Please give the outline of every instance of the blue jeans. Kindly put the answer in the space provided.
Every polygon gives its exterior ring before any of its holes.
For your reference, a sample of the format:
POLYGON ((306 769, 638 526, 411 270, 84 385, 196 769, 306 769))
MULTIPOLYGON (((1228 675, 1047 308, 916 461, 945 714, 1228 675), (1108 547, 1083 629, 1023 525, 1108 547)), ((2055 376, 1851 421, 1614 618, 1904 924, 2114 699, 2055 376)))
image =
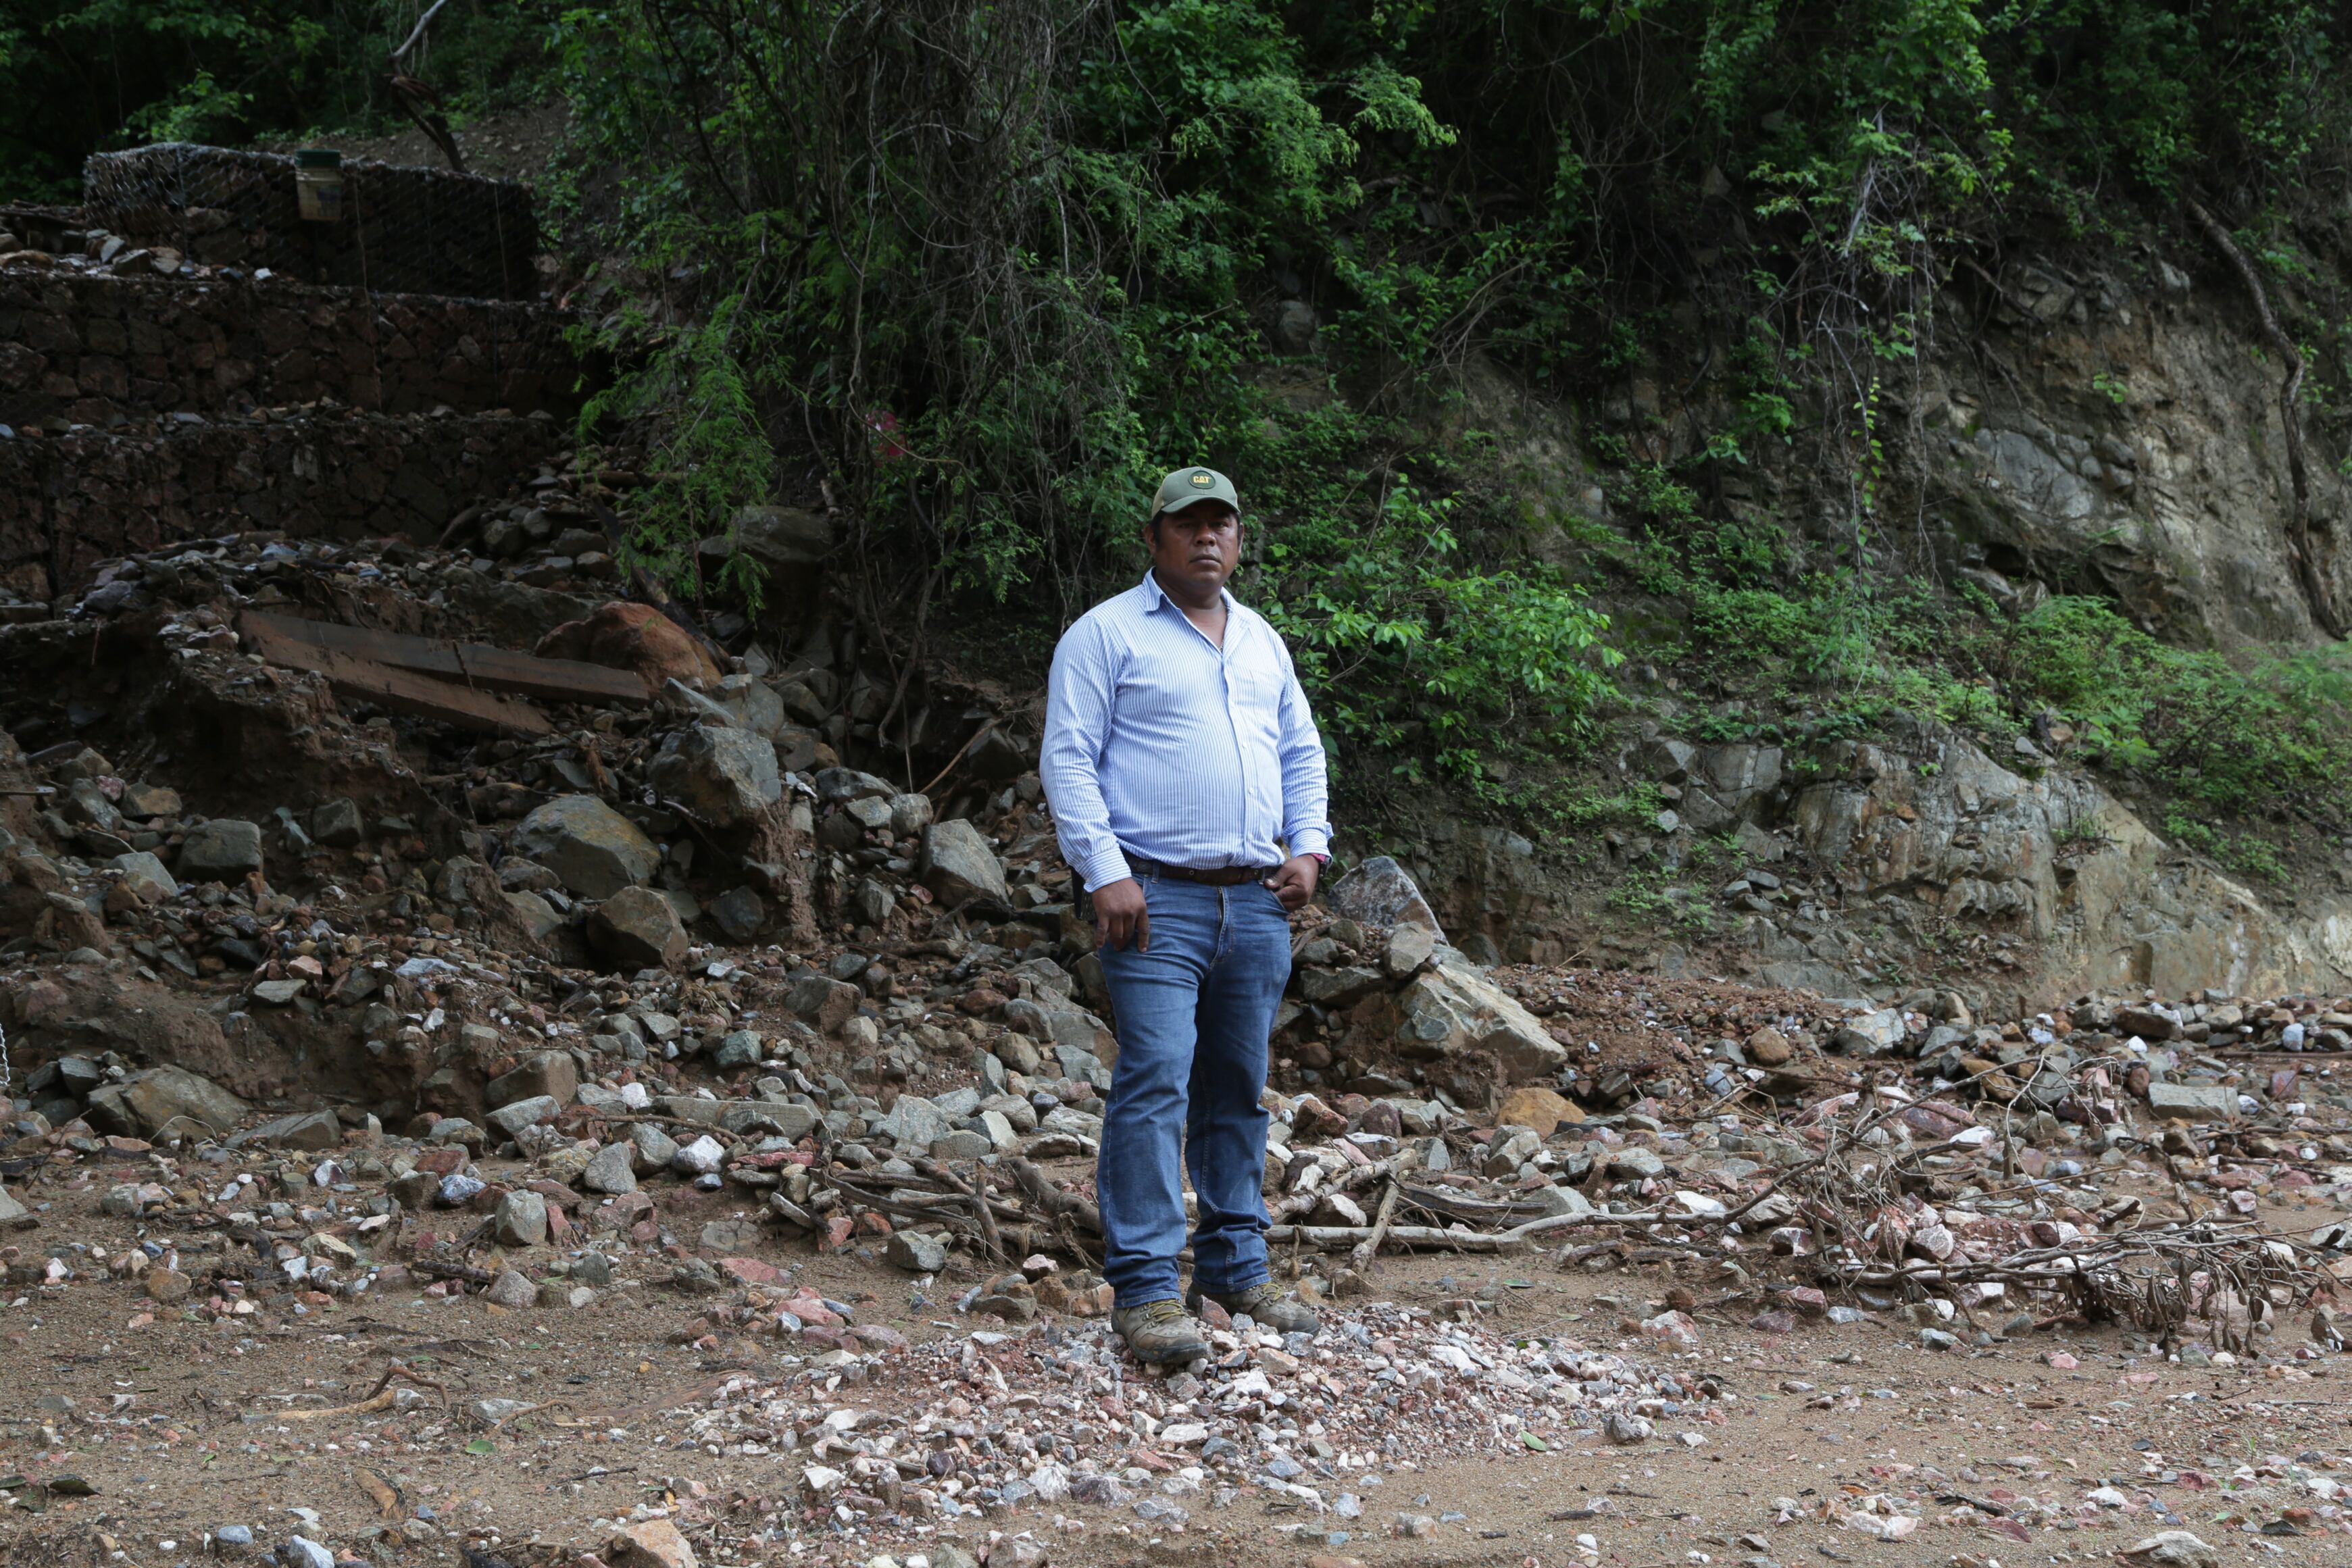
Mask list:
POLYGON ((1167 880, 1147 872, 1141 876, 1150 924, 1149 951, 1097 949, 1114 1007, 1118 1044, 1097 1166, 1098 1199, 1106 1234, 1105 1274, 1121 1308, 1180 1296, 1177 1260, 1186 1236, 1179 1160, 1191 1177, 1199 1210, 1192 1241, 1195 1283, 1220 1295, 1247 1288, 1268 1279, 1265 1234, 1269 1222, 1262 1194, 1268 1116, 1261 1105, 1273 1018, 1291 967, 1287 916, 1273 892, 1255 882, 1223 887, 1167 880))

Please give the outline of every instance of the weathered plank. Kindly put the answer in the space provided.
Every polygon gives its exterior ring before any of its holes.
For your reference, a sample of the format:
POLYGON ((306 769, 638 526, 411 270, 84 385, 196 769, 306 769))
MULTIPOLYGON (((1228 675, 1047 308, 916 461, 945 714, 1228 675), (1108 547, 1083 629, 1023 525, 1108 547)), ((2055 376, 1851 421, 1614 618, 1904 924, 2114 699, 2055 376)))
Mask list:
POLYGON ((356 656, 303 638, 281 633, 268 617, 248 614, 239 624, 248 646, 270 664, 324 674, 339 693, 361 697, 378 706, 478 731, 530 736, 552 734, 553 727, 544 715, 530 704, 356 656))
POLYGON ((240 626, 261 626, 282 639, 299 640, 369 662, 542 700, 599 706, 615 703, 644 706, 652 699, 643 679, 634 673, 580 661, 551 659, 483 644, 423 637, 248 611, 240 619, 240 626))

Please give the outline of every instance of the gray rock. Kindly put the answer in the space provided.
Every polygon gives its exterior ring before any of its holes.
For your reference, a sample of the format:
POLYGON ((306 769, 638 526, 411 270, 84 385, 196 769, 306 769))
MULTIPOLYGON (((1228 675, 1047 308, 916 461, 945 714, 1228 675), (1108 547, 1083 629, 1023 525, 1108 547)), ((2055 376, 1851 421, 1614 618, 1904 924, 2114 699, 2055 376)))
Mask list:
POLYGON ((994 1152, 997 1146, 989 1135, 981 1132, 959 1129, 949 1133, 931 1142, 929 1152, 933 1157, 945 1160, 976 1159, 994 1152))
POLYGON ((665 795, 681 802, 700 820, 714 826, 730 827, 747 821, 781 798, 782 783, 772 745, 745 729, 704 726, 683 732, 673 747, 656 758, 646 771, 650 783, 665 795))
POLYGON ((783 995, 785 1008, 823 1032, 832 1033, 857 1011, 864 994, 855 986, 813 971, 796 978, 783 995))
POLYGON ((357 803, 348 798, 336 798, 321 803, 312 810, 308 833, 315 842, 328 847, 349 848, 361 842, 364 833, 363 821, 357 803))
POLYGON ((551 1095, 537 1095, 506 1103, 486 1116, 489 1124, 509 1139, 518 1138, 524 1129, 555 1118, 562 1108, 551 1095))
POLYGON ((281 1546, 278 1554, 284 1568, 334 1568, 334 1554, 320 1543, 298 1534, 290 1537, 281 1546))
POLYGON ((644 883, 661 862, 660 849, 628 819, 593 795, 570 795, 549 801, 530 813, 515 830, 511 849, 552 871, 570 893, 583 898, 608 899, 625 888, 644 883))
POLYGON ((26 1205, 6 1192, 5 1188, 0 1188, 0 1226, 14 1226, 31 1218, 31 1212, 26 1205))
POLYGON ((719 1071, 728 1071, 756 1066, 763 1060, 764 1047, 761 1035, 751 1030, 736 1030, 726 1035, 711 1057, 712 1066, 719 1071))
POLYGON ((104 1085, 89 1092, 88 1115, 98 1131, 152 1138, 177 1124, 180 1131, 194 1133, 197 1124, 223 1136, 233 1131, 247 1112, 246 1103, 210 1081, 175 1065, 147 1070, 121 1083, 104 1085))
POLYGON ((548 1203, 541 1194, 528 1189, 508 1192, 499 1201, 492 1221, 493 1235, 500 1245, 514 1248, 528 1248, 545 1244, 549 1229, 548 1203))
POLYGON ((517 1270, 508 1268, 499 1273, 486 1291, 486 1301, 512 1311, 535 1306, 538 1297, 537 1288, 529 1278, 517 1270))
POLYGON ((1665 1162, 1656 1152, 1644 1147, 1634 1145, 1612 1151, 1607 1157, 1607 1173, 1620 1181, 1645 1179, 1663 1175, 1666 1168, 1665 1162))
POLYGON ((1003 869, 986 838, 967 820, 954 819, 932 824, 926 833, 922 872, 924 881, 945 909, 955 909, 977 897, 1003 903, 1009 894, 1003 869))
POLYGON ((187 831, 178 856, 177 866, 179 876, 192 882, 231 882, 263 868, 262 831, 257 823, 238 820, 215 819, 187 831))
POLYGON ((1603 1433, 1611 1443, 1622 1446, 1638 1445, 1654 1436, 1654 1427, 1647 1417, 1624 1412, 1612 1412, 1603 1419, 1603 1433))
POLYGON ((2236 1115, 2239 1112, 2238 1091, 2228 1086, 2152 1082, 2148 1089, 2149 1105, 2158 1114, 2178 1116, 2191 1120, 2220 1120, 2236 1115))
POLYGON ((498 895, 514 919, 535 941, 545 942, 564 925, 565 920, 540 893, 526 891, 501 891, 498 895))
POLYGON ((735 548, 759 563, 769 573, 781 576, 789 582, 800 580, 820 567, 835 545, 832 521, 823 514, 798 507, 760 504, 741 507, 734 516, 732 534, 735 548))
POLYGON ((1405 925, 1421 925, 1441 942, 1444 939, 1442 925, 1413 880, 1392 857, 1378 856, 1367 861, 1346 874, 1329 891, 1328 901, 1335 914, 1364 925, 1384 929, 1405 925))
POLYGON ((2168 1530, 2147 1538, 2116 1553, 2134 1568, 2221 1568, 2221 1554, 2192 1533, 2184 1530, 2168 1530))
POLYGON ((928 1150, 935 1141, 946 1137, 953 1129, 951 1122, 931 1101, 919 1095, 900 1094, 890 1111, 868 1127, 869 1136, 890 1137, 900 1149, 928 1150))
POLYGON ((657 893, 638 885, 622 888, 600 904, 588 918, 589 942, 601 956, 623 969, 672 966, 683 962, 689 943, 676 908, 657 893))
POLYGON ((177 895, 178 884, 152 852, 141 851, 114 856, 110 863, 123 873, 121 881, 144 903, 151 905, 177 895))
POLYGON ((343 1131, 338 1117, 332 1112, 318 1111, 280 1116, 264 1123, 232 1142, 239 1145, 253 1145, 280 1148, 316 1151, 337 1147, 343 1142, 343 1131))
POLYGON ((621 1142, 605 1145, 592 1157, 581 1176, 580 1184, 586 1191, 611 1196, 635 1192, 638 1186, 634 1169, 635 1151, 631 1143, 621 1142))
POLYGON ((748 887, 737 887, 720 894, 708 905, 706 913, 730 940, 740 943, 751 941, 758 936, 766 921, 766 904, 755 891, 748 887))
POLYGON ((1395 998, 1363 1004, 1388 1009, 1397 1046, 1409 1057, 1435 1060, 1465 1049, 1492 1051, 1508 1082, 1528 1082, 1554 1076, 1568 1059, 1567 1051, 1524 1007, 1459 957, 1442 956, 1433 966, 1418 974, 1395 998))
POLYGON ((636 1173, 641 1176, 668 1168, 678 1153, 678 1144, 661 1128, 640 1123, 631 1127, 628 1139, 636 1173))
POLYGON ((493 1108, 541 1096, 551 1098, 559 1107, 572 1103, 577 1096, 580 1085, 577 1064, 567 1051, 545 1051, 533 1053, 516 1068, 490 1081, 485 1090, 487 1101, 493 1108))
POLYGON ((252 988, 252 997, 256 1001, 267 1006, 280 1007, 290 1005, 306 989, 306 981, 298 978, 259 981, 252 988))
POLYGON ((893 1266, 913 1274, 937 1274, 945 1269, 948 1260, 948 1249, 939 1240, 919 1232, 900 1230, 893 1233, 886 1246, 886 1259, 893 1266))
MULTIPOLYGON (((738 727, 771 743, 785 725, 786 717, 783 702, 774 690, 755 676, 747 674, 727 674, 709 695, 716 705, 732 716, 738 727)), ((772 762, 775 759, 772 745, 765 747, 772 762)))
POLYGON ((887 883, 874 876, 862 877, 850 901, 851 913, 858 923, 877 927, 886 925, 897 907, 897 896, 887 883))
POLYGON ((934 807, 929 796, 921 793, 908 793, 892 797, 889 801, 888 826, 895 836, 909 840, 928 829, 934 820, 934 807))
POLYGON ((814 784, 823 803, 835 804, 870 798, 887 800, 898 792, 890 783, 873 775, 851 768, 835 767, 819 770, 814 776, 814 784))
POLYGON ((1341 968, 1305 970, 1297 976, 1297 993, 1305 1002, 1328 1009, 1345 1009, 1386 985, 1386 978, 1381 971, 1357 967, 1341 968))

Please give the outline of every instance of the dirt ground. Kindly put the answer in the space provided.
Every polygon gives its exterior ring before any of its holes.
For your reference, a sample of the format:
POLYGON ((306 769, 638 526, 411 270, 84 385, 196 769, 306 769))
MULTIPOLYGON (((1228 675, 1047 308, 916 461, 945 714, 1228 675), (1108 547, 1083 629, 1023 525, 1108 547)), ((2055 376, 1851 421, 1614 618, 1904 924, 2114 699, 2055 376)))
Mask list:
MULTIPOLYGON (((1409 1306, 1466 1301, 1480 1324, 1506 1337, 1565 1336, 1654 1361, 1691 1361, 1726 1390, 1701 1418, 1702 1447, 1666 1438, 1615 1448, 1591 1436, 1551 1451, 1464 1458, 1433 1443, 1383 1467, 1355 1521, 1278 1512, 1251 1494, 1176 1528, 1137 1520, 1128 1509, 1034 1505, 936 1537, 976 1551, 992 1531, 1034 1531, 1055 1563, 1305 1564, 1321 1556, 1393 1565, 1865 1562, 1876 1563, 2067 1563, 2116 1552, 2163 1527, 2143 1499, 2158 1500, 2229 1560, 2343 1562, 2332 1535, 2251 1533, 2287 1514, 2263 1502, 2262 1466, 2332 1469, 2346 1444, 2336 1354, 2299 1361, 2300 1325, 2284 1325, 2263 1365, 2189 1367, 2126 1351, 2122 1334, 2095 1328, 2025 1333, 1987 1348, 1927 1351, 1909 1327, 1874 1319, 1771 1336, 1699 1308, 1700 1344, 1679 1353, 1622 1332, 1658 1308, 1672 1281, 1641 1272, 1562 1273, 1545 1252, 1510 1258, 1388 1260, 1374 1288, 1409 1306), (1825 1500, 1916 1493, 1926 1517, 1907 1540, 1879 1540, 1818 1517, 1825 1500), (1436 1517, 1435 1533, 1414 1540, 1390 1532, 1400 1513, 1436 1517), (2104 1483, 2131 1499, 2120 1509, 2079 1501, 2104 1483), (1994 1513, 2059 1503, 2029 1525, 1994 1513), (1965 1501, 1977 1518, 1937 1522, 1965 1501)), ((614 1519, 645 1504, 728 1520, 730 1504, 791 1494, 806 1456, 725 1457, 679 1434, 688 1411, 727 1378, 760 1375, 758 1349, 683 1345, 704 1305, 653 1285, 612 1290, 581 1311, 500 1310, 478 1296, 435 1300, 407 1291, 357 1305, 280 1299, 243 1318, 187 1322, 105 1275, 102 1258, 137 1242, 133 1222, 97 1212, 103 1177, 64 1196, 14 1241, 26 1257, 75 1242, 75 1282, 10 1291, 0 1318, 0 1475, 51 1481, 46 1512, 0 1514, 0 1562, 110 1561, 148 1568, 195 1562, 222 1525, 251 1526, 262 1550, 295 1532, 365 1550, 368 1527, 427 1508, 440 1536, 380 1551, 385 1562, 450 1561, 463 1543, 515 1563, 569 1557, 603 1545, 614 1519), (391 1361, 443 1387, 404 1412, 336 1415, 373 1392, 391 1361), (486 1434, 461 1414, 481 1398, 523 1399, 537 1408, 486 1434)), ((894 1270, 772 1239, 759 1252, 918 1343, 976 1327, 894 1270)), ((886 1554, 870 1538, 830 1538, 820 1523, 765 1551, 778 1561, 867 1565, 886 1554)), ((2284 1227, 2320 1224, 2336 1206, 2321 1204, 2265 1216, 2284 1227)))

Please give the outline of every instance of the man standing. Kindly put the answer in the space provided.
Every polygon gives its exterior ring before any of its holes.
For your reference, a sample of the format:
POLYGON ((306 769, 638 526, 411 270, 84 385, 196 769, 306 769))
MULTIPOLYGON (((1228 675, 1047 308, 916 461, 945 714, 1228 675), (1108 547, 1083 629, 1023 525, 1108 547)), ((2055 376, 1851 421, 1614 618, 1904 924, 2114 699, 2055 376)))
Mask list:
POLYGON ((1180 1364, 1208 1353, 1195 1312, 1202 1297, 1282 1332, 1314 1331, 1315 1315, 1269 1280, 1262 1191, 1267 1117, 1261 1105, 1273 1016, 1291 967, 1287 915, 1313 895, 1328 845, 1325 753, 1286 649, 1270 625, 1224 590, 1240 557, 1241 520, 1235 490, 1223 474, 1194 466, 1167 476, 1144 533, 1153 566, 1139 585, 1097 606, 1064 633, 1053 662, 1041 773, 1065 857, 1091 894, 1119 1042, 1097 1169, 1115 1326, 1140 1361, 1180 1364), (1197 1198, 1192 1291, 1180 1305, 1177 1260, 1185 1235, 1180 1158, 1197 1198))

